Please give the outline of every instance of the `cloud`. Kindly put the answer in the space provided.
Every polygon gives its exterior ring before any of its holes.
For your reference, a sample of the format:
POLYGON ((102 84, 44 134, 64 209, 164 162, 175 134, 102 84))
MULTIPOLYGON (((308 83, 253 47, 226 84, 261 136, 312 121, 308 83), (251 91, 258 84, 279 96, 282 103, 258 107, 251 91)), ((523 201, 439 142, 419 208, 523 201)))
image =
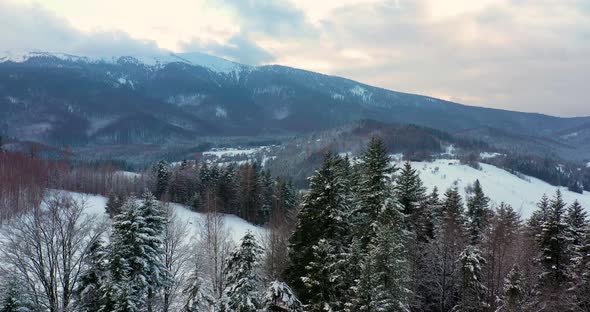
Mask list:
MULTIPOLYGON (((582 39, 590 34, 589 11, 581 10, 577 1, 544 0, 540 1, 518 0, 496 1, 465 11, 461 6, 444 14, 432 12, 434 0, 400 0, 339 7, 322 21, 321 36, 312 50, 307 45, 289 46, 289 50, 275 50, 278 60, 294 66, 301 64, 322 64, 322 69, 328 73, 351 78, 391 89, 452 99, 469 104, 524 111, 541 112, 564 116, 589 115, 590 95, 584 86, 590 67, 590 41, 582 39)), ((452 7, 456 1, 445 3, 452 7)))
POLYGON ((133 39, 126 33, 122 31, 94 32, 83 32, 76 29, 64 19, 55 15, 49 11, 35 5, 14 5, 0 0, 0 18, 3 22, 3 27, 0 27, 0 39, 4 50, 16 51, 31 51, 36 50, 67 53, 99 57, 103 56, 130 55, 148 55, 162 52, 154 41, 133 39))
POLYGON ((193 40, 192 42, 182 44, 183 49, 186 51, 198 51, 223 57, 243 64, 256 65, 270 62, 275 60, 275 56, 260 47, 254 42, 249 39, 245 34, 240 33, 230 38, 226 43, 220 43, 216 42, 210 43, 203 43, 197 40, 193 40))
POLYGON ((242 28, 242 33, 259 33, 274 37, 279 37, 285 39, 291 37, 307 37, 314 36, 315 32, 314 28, 307 20, 304 12, 295 7, 288 1, 264 0, 217 0, 223 5, 227 7, 234 13, 242 28))

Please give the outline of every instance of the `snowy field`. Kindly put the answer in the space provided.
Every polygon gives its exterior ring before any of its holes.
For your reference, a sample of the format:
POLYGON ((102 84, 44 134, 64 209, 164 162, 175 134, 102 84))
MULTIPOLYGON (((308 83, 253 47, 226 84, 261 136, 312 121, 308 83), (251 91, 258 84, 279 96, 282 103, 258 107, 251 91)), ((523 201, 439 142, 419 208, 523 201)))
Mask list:
MULTIPOLYGON (((412 166, 419 171, 421 178, 430 191, 435 185, 439 190, 441 196, 449 187, 456 185, 464 198, 466 194, 465 190, 466 186, 479 179, 485 193, 492 199, 491 204, 497 206, 503 201, 511 205, 524 218, 528 218, 536 208, 536 204, 544 194, 551 198, 558 188, 533 177, 525 176, 521 178, 495 166, 481 163, 481 171, 469 166, 460 164, 458 160, 448 159, 440 159, 432 162, 412 162, 412 166)), ((564 200, 569 204, 577 199, 585 209, 590 211, 590 192, 580 194, 569 191, 561 186, 564 200)), ((397 163, 398 168, 403 164, 397 163)))
MULTIPOLYGON (((266 232, 263 228, 253 225, 242 219, 233 215, 224 215, 224 222, 230 232, 232 239, 237 243, 249 229, 255 236, 260 237, 266 232)), ((177 204, 170 204, 173 209, 179 222, 187 223, 189 232, 188 239, 191 239, 195 237, 199 231, 199 227, 205 221, 205 214, 193 212, 183 205, 177 204)), ((86 206, 85 212, 89 215, 96 216, 97 221, 108 219, 105 208, 107 202, 107 198, 103 196, 86 194, 71 192, 66 192, 73 196, 76 200, 83 200, 86 206)))

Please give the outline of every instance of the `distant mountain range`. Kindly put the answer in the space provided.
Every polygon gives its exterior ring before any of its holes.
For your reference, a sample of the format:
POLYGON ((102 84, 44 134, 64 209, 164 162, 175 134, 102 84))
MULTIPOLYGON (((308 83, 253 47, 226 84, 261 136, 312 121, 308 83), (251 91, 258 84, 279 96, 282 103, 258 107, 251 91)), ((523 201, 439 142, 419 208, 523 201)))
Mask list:
POLYGON ((189 53, 93 58, 46 52, 14 53, 0 54, 0 133, 20 140, 37 141, 56 146, 68 145, 78 147, 113 145, 186 143, 200 137, 296 135, 340 126, 360 120, 373 119, 381 122, 414 124, 448 132, 453 135, 480 140, 507 148, 542 154, 554 154, 567 159, 582 160, 590 158, 590 117, 567 118, 462 105, 430 97, 391 91, 342 78, 276 65, 253 67, 198 53, 189 53))

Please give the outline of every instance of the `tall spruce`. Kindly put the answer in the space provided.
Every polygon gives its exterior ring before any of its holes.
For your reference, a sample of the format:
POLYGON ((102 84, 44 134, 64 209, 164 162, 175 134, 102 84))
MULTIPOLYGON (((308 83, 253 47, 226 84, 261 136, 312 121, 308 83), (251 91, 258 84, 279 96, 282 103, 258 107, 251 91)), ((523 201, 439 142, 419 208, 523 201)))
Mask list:
POLYGON ((365 248, 374 236, 377 230, 377 222, 379 214, 384 207, 385 202, 392 194, 391 184, 392 180, 391 175, 396 172, 396 168, 390 164, 390 158, 387 153, 386 147, 381 139, 375 137, 370 140, 367 150, 362 157, 362 161, 360 165, 361 174, 358 189, 360 202, 356 211, 357 235, 362 236, 362 244, 365 248))
POLYGON ((488 225, 491 212, 489 208, 489 202, 490 200, 484 193, 479 180, 476 180, 473 185, 473 194, 467 198, 467 213, 469 224, 469 228, 471 243, 474 245, 481 243, 483 234, 488 225))
POLYGON ((83 263, 84 269, 80 276, 78 284, 75 290, 76 296, 76 305, 79 312, 100 312, 104 305, 102 291, 108 282, 107 277, 108 279, 108 253, 101 239, 97 239, 90 244, 88 254, 83 263))
POLYGON ((502 301, 501 311, 512 312, 520 312, 524 311, 524 299, 525 295, 524 282, 524 278, 522 273, 518 266, 515 265, 508 274, 504 282, 504 293, 502 301))
POLYGON ((460 255, 458 260, 460 264, 461 276, 461 291, 459 303, 459 311, 466 312, 476 312, 481 311, 488 307, 485 298, 487 289, 483 282, 483 270, 482 266, 485 264, 485 260, 482 256, 478 248, 472 245, 468 245, 460 255))
POLYGON ((168 189, 170 178, 170 166, 168 162, 164 160, 160 160, 156 165, 154 171, 155 169, 155 183, 156 183, 154 192, 154 196, 160 200, 166 193, 168 189))
POLYGON ((343 172, 343 160, 335 155, 327 154, 321 167, 310 179, 310 190, 305 196, 298 214, 298 222, 289 244, 289 262, 286 274, 289 283, 299 296, 303 303, 308 304, 320 305, 323 301, 337 306, 341 303, 334 303, 332 299, 341 296, 341 288, 344 268, 342 264, 348 253, 349 224, 348 217, 350 206, 349 197, 346 193, 347 179, 343 172), (326 285, 318 284, 317 280, 326 280, 330 274, 332 281, 326 285), (322 266, 330 267, 323 271, 322 266))
POLYGON ((447 191, 440 205, 440 219, 437 223, 435 231, 435 238, 428 244, 427 249, 426 261, 429 271, 426 278, 426 282, 438 287, 428 289, 425 295, 429 300, 425 303, 427 309, 431 309, 437 311, 449 311, 456 305, 459 299, 458 295, 461 281, 461 268, 457 260, 467 244, 467 238, 465 224, 464 208, 461 196, 456 188, 450 188, 447 191))
POLYGON ((152 309, 154 296, 157 291, 169 278, 162 260, 162 237, 166 221, 165 213, 160 205, 150 194, 145 194, 141 203, 134 198, 130 198, 124 206, 121 213, 115 217, 113 225, 111 265, 110 265, 113 286, 109 293, 114 293, 115 311, 129 312, 142 311, 152 309))
POLYGON ((569 262, 567 270, 568 277, 568 286, 572 311, 585 311, 590 310, 590 299, 588 295, 590 292, 590 225, 587 218, 587 214, 577 200, 567 208, 566 225, 567 223, 566 234, 568 245, 568 254, 569 262))
POLYGON ((562 197, 561 191, 558 190, 554 198, 550 201, 545 222, 541 226, 542 231, 540 235, 541 262, 544 269, 541 275, 542 283, 547 287, 560 287, 565 280, 566 274, 566 267, 568 263, 567 253, 568 243, 566 233, 567 228, 566 219, 566 205, 562 197))
POLYGON ((411 164, 408 160, 401 169, 397 178, 396 177, 395 195, 400 205, 401 210, 405 218, 406 228, 418 236, 423 237, 421 222, 425 215, 425 211, 422 210, 426 208, 422 203, 426 200, 426 191, 418 174, 416 169, 412 168, 411 164))
POLYGON ((240 244, 236 250, 231 254, 224 270, 225 288, 219 303, 217 312, 256 312, 260 308, 261 302, 261 295, 259 292, 260 282, 256 272, 259 266, 262 249, 251 232, 247 232, 241 240, 240 244))

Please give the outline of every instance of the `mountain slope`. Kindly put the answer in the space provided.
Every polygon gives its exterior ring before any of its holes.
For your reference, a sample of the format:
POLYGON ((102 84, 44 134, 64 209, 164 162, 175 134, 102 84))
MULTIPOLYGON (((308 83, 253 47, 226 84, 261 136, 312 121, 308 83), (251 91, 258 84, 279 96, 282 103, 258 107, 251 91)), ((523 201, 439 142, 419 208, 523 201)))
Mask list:
POLYGON ((477 179, 480 181, 486 195, 490 197, 492 206, 498 206, 502 200, 511 206, 524 217, 528 218, 536 208, 536 204, 545 193, 549 197, 554 196, 557 189, 561 190, 564 199, 569 205, 576 199, 588 210, 590 206, 590 193, 579 194, 562 187, 558 188, 536 178, 524 175, 520 177, 494 166, 481 163, 481 170, 465 165, 460 164, 458 160, 446 159, 439 159, 432 162, 412 162, 412 166, 417 169, 424 184, 430 189, 437 187, 441 196, 449 187, 457 186, 464 199, 466 195, 465 188, 477 179))
MULTIPOLYGON (((567 136, 579 129, 587 129, 590 118, 561 118, 544 115, 467 106, 428 97, 391 91, 370 86, 350 80, 277 65, 254 67, 239 64, 211 56, 195 53, 113 57, 97 59, 61 54, 36 52, 0 56, 0 133, 24 140, 34 140, 57 145, 70 145, 175 143, 190 141, 193 137, 214 136, 251 136, 297 134, 335 127, 363 119, 372 119, 384 122, 410 123, 452 132, 462 132, 465 136, 494 143, 498 130, 518 139, 508 142, 513 146, 520 146, 534 136, 535 141, 557 140, 561 143, 551 147, 564 157, 579 158, 589 149, 590 141, 587 136, 567 136), (140 135, 123 123, 132 115, 141 115, 143 120, 153 119, 157 127, 140 135), (131 135, 115 135, 124 132, 131 135)), ((533 149, 541 143, 535 142, 533 149)))

